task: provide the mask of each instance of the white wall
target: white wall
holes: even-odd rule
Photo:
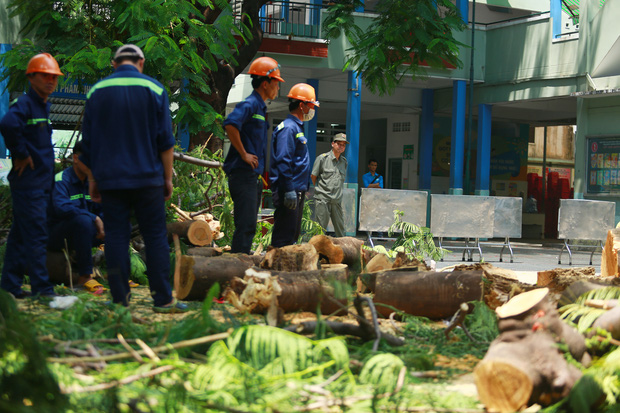
[[[403,159],[402,167],[401,186],[402,189],[418,189],[418,177],[417,170],[419,150],[419,117],[416,113],[415,115],[394,115],[388,116],[387,120],[386,143],[387,143],[385,164],[387,169],[389,165],[389,159],[394,158],[403,158],[404,145],[414,145],[414,150],[411,161]],[[403,124],[409,123],[409,131],[394,132],[394,123],[400,123],[402,128]],[[387,180],[392,179],[389,175],[389,170],[386,169]]]

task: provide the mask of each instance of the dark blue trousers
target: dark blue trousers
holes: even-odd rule
[[[272,231],[272,238],[271,245],[275,247],[281,247],[295,244],[299,238],[301,230],[301,225],[303,214],[305,192],[297,193],[297,205],[295,209],[289,209],[283,205],[284,192],[277,192],[273,194],[273,200],[276,207],[274,214],[274,225]]]
[[[29,275],[33,294],[53,294],[53,286],[49,279],[46,263],[46,257],[48,236],[47,219],[47,210],[50,199],[50,191],[40,190],[19,190],[11,188],[13,215],[13,223],[7,241],[0,287],[5,290],[15,295],[20,295],[24,275]]]
[[[253,239],[256,233],[258,210],[260,205],[262,190],[262,183],[258,179],[258,175],[253,170],[245,169],[237,169],[232,171],[228,176],[229,191],[234,204],[234,216],[235,230],[233,237],[231,248],[231,253],[242,253],[249,254],[251,249]]]
[[[130,217],[133,210],[145,243],[147,274],[149,285],[155,306],[161,306],[172,302],[172,295],[169,280],[170,261],[166,225],[164,195],[164,187],[149,187],[123,190],[115,190],[101,191],[103,214],[105,218],[105,254],[108,273],[108,280],[113,302],[127,306],[130,296],[129,278],[130,272],[129,244],[131,234]]]
[[[66,240],[69,251],[75,251],[78,272],[80,276],[90,275],[93,273],[92,248],[101,244],[103,241],[96,238],[97,230],[95,223],[91,216],[83,214],[71,217],[56,224],[51,227],[48,244],[49,250],[56,251],[61,251],[66,248],[65,241]]]

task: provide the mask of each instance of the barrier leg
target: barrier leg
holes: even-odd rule
[[[568,253],[569,257],[569,265],[572,265],[572,253],[570,249],[569,244],[570,240],[568,239],[564,239],[564,244],[561,250],[558,260],[558,264],[561,264],[561,256],[564,249],[566,249]]]
[[[506,246],[509,249],[511,258],[510,259],[510,263],[513,263],[513,258],[514,256],[512,248],[510,242],[509,237],[506,237],[500,253],[499,263],[503,261],[502,257],[504,249]]]
[[[468,240],[469,242],[469,238],[465,238],[464,242],[465,244],[463,248],[462,261],[466,261],[465,257],[466,253],[468,256],[468,261],[471,261],[471,257],[470,259],[468,252],[470,251],[468,249],[469,245]]]
[[[370,244],[371,248],[374,248],[374,243],[372,239],[372,231],[367,231],[368,241]]]
[[[482,250],[481,247],[480,243],[479,238],[476,238],[475,240],[477,248],[479,252],[479,262],[482,262],[483,260]],[[473,261],[473,253],[472,255],[472,259],[469,260],[472,261]]]
[[[590,264],[588,265],[592,265],[593,257],[593,255],[596,251],[597,246],[594,246],[590,256]],[[601,253],[603,249],[603,247],[602,241],[600,241],[599,239],[599,248],[601,248]]]

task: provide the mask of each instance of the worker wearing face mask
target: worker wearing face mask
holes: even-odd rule
[[[293,86],[287,96],[289,100],[289,116],[276,127],[272,136],[272,141],[270,171],[270,178],[275,209],[272,237],[272,246],[279,247],[294,244],[298,239],[300,234],[304,203],[305,193],[308,189],[310,176],[310,162],[303,122],[311,120],[315,113],[315,107],[319,107],[314,88],[306,83],[300,83]]]

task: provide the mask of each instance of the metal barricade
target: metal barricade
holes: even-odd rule
[[[558,259],[558,264],[561,264],[561,257],[565,248],[568,252],[569,256],[569,265],[572,265],[572,253],[570,247],[575,247],[577,244],[570,244],[570,240],[593,240],[598,241],[598,244],[593,246],[580,246],[593,249],[590,255],[590,265],[592,265],[592,260],[594,252],[599,248],[602,250],[603,246],[602,241],[606,239],[608,230],[614,228],[615,220],[615,202],[587,200],[581,199],[561,199],[560,204],[558,222],[558,239],[564,239],[564,243],[560,252]]]
[[[372,237],[372,232],[387,232],[394,221],[394,210],[399,210],[403,211],[402,220],[422,227],[426,227],[427,211],[427,203],[428,195],[426,191],[403,190],[372,188],[363,188],[361,192],[359,218],[359,230],[367,232],[369,244],[374,248],[374,243]]]
[[[493,238],[503,238],[505,242],[501,243],[486,242],[482,245],[501,245],[499,261],[503,263],[503,253],[505,248],[508,248],[510,255],[510,262],[513,263],[514,255],[510,242],[510,238],[522,238],[522,211],[523,199],[520,197],[492,197],[495,202],[493,228]]]
[[[483,258],[479,238],[492,238],[494,234],[495,206],[494,197],[463,195],[440,195],[432,194],[431,199],[431,231],[435,237],[438,237],[439,247],[442,248],[443,238],[463,238],[466,244],[462,247],[452,245],[449,249],[463,249],[463,261],[467,252],[469,262],[473,260],[473,251],[478,250],[481,262]],[[475,239],[473,245],[469,245],[471,238]]]

